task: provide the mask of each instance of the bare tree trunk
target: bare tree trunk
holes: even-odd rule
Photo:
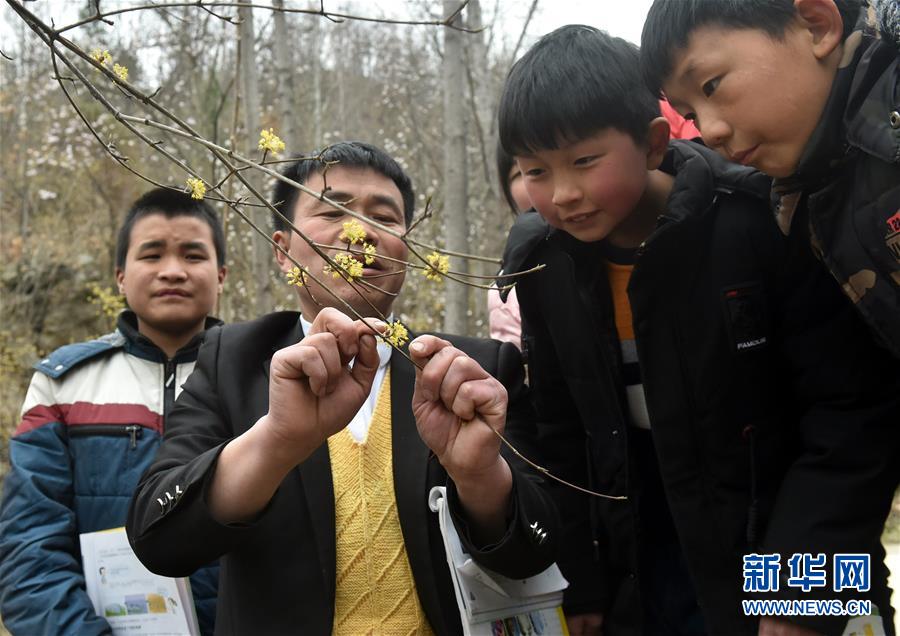
[[[467,195],[467,170],[465,136],[465,87],[463,63],[464,52],[461,31],[445,27],[443,67],[444,83],[443,108],[445,145],[444,150],[444,203],[443,216],[447,249],[453,251],[468,252]],[[467,334],[468,286],[447,281],[446,285],[445,300],[444,330],[449,333]],[[444,18],[449,18],[459,7],[459,0],[443,0]],[[465,259],[451,258],[451,269],[462,272],[468,270]],[[458,15],[453,24],[461,24]]]
[[[19,182],[23,187],[20,199],[20,230],[19,234],[23,242],[27,241],[30,230],[30,199],[29,188],[31,181],[27,176],[27,161],[21,159],[18,163],[19,173]],[[20,20],[18,32],[18,42],[20,54],[20,61],[15,67],[19,76],[27,76],[25,52],[29,50],[26,46],[26,24]],[[21,144],[25,139],[25,131],[29,130],[28,115],[32,108],[28,107],[17,108],[18,112],[17,118]],[[24,91],[24,105],[30,106],[31,99],[27,91]]]
[[[466,7],[466,26],[474,32],[465,37],[466,53],[466,72],[471,108],[471,117],[474,125],[482,167],[481,173],[485,182],[483,186],[474,185],[469,194],[469,225],[478,232],[469,236],[477,251],[496,252],[504,243],[505,235],[502,224],[497,220],[502,217],[494,202],[500,199],[496,170],[495,153],[496,141],[495,110],[489,78],[488,46],[485,42],[485,32],[478,32],[484,25],[480,0],[470,0]],[[487,294],[475,293],[473,308],[474,325],[488,325]],[[490,275],[495,273],[495,267],[482,263],[473,266],[480,275]],[[474,240],[477,235],[481,240]]]
[[[500,198],[495,161],[495,149],[497,141],[497,132],[495,122],[495,112],[488,75],[488,52],[483,32],[469,34],[466,39],[466,66],[472,103],[473,117],[478,138],[485,176],[489,190],[495,198]],[[480,0],[470,0],[466,8],[466,22],[469,29],[476,31],[484,27]]]
[[[240,73],[241,85],[244,101],[244,119],[245,139],[249,156],[254,156],[259,152],[257,146],[260,127],[260,112],[255,51],[255,37],[252,8],[242,3],[239,8],[240,26]],[[272,309],[272,291],[270,270],[272,266],[272,256],[270,246],[259,237],[253,236],[253,278],[255,282],[255,296],[253,305],[265,312]],[[258,225],[270,232],[270,221],[264,212],[255,214]],[[263,183],[256,174],[244,173],[258,191]]]
[[[274,53],[278,80],[277,85],[277,100],[280,117],[280,131],[289,151],[295,151],[302,146],[297,134],[294,77],[295,71],[291,53],[292,49],[288,45],[289,39],[286,15],[281,11],[275,11],[273,16],[274,24]],[[284,9],[284,0],[273,0],[273,6],[277,9]]]
[[[322,126],[322,112],[323,108],[322,104],[321,81],[322,66],[320,50],[321,46],[321,29],[320,20],[315,19],[313,25],[313,40],[311,50],[313,57],[313,73],[314,107],[313,120],[314,138],[310,147],[307,151],[320,148],[323,144],[322,137],[323,133]]]

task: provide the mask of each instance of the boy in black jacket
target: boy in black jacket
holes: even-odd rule
[[[546,467],[566,480],[627,501],[587,496],[561,486],[557,499],[565,528],[561,566],[571,585],[565,601],[573,634],[754,634],[793,626],[747,615],[741,601],[754,598],[741,571],[745,554],[780,554],[781,576],[761,598],[869,599],[876,605],[890,631],[891,615],[880,534],[896,483],[900,376],[890,356],[874,345],[859,317],[815,259],[801,231],[785,237],[765,214],[770,184],[763,174],[725,161],[700,144],[671,141],[654,96],[639,82],[637,47],[587,26],[566,26],[544,37],[511,70],[500,102],[500,143],[517,158],[529,196],[540,215],[523,215],[511,232],[502,269],[510,273],[543,262],[547,267],[517,283],[533,392],[541,423]],[[800,592],[797,577],[815,569],[820,552],[831,568],[834,553],[871,554],[871,588],[833,591],[830,585]],[[841,634],[846,616],[815,621],[818,630]]]
[[[663,92],[682,114],[697,121],[706,144],[730,159],[757,168],[776,178],[773,190],[776,217],[783,232],[808,231],[797,226],[797,209],[806,208],[813,247],[883,345],[900,358],[900,48],[900,4],[890,0],[839,0],[655,0],[645,24],[642,39],[642,67],[651,89]],[[881,34],[867,19],[878,15]]]

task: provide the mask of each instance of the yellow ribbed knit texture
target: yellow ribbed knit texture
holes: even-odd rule
[[[358,444],[346,428],[328,439],[335,498],[336,556],[336,591],[333,635],[429,635],[433,634],[419,602],[403,539],[397,511],[392,471],[390,376],[389,370],[383,381],[366,440]]]

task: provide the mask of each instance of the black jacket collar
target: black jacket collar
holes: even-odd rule
[[[169,359],[164,352],[151,340],[139,332],[136,314],[131,310],[124,310],[117,319],[117,329],[126,340],[125,347],[126,352],[137,357],[156,362],[165,362]],[[206,330],[224,324],[220,320],[207,316],[203,332],[196,335],[184,346],[178,350],[172,360],[176,363],[192,362],[196,360],[199,348],[203,341]]]

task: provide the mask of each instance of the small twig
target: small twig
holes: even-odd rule
[[[520,452],[498,431],[492,428],[493,432],[501,441],[505,445],[520,459],[543,475],[564,485],[570,488],[584,493],[593,496],[611,500],[627,500],[628,496],[622,495],[616,496],[598,492],[572,483],[561,478],[551,473],[548,469],[541,466],[529,459]]]
[[[137,11],[169,9],[183,7],[191,7],[205,9],[215,17],[222,19],[227,19],[208,10],[209,7],[228,7],[235,8],[242,6],[275,12],[303,14],[322,17],[336,23],[340,23],[346,20],[413,26],[443,26],[467,33],[479,33],[482,29],[475,30],[452,24],[447,20],[406,20],[374,17],[325,11],[323,3],[319,9],[308,9],[277,7],[270,5],[241,2],[230,2],[195,0],[191,2],[177,2],[159,3],[127,7],[93,15],[61,28],[56,33],[62,33],[96,21],[102,21],[111,25],[115,23],[107,19],[111,16]],[[450,18],[451,22],[467,4],[469,0],[463,0],[460,6]],[[226,21],[236,24],[233,18]]]

